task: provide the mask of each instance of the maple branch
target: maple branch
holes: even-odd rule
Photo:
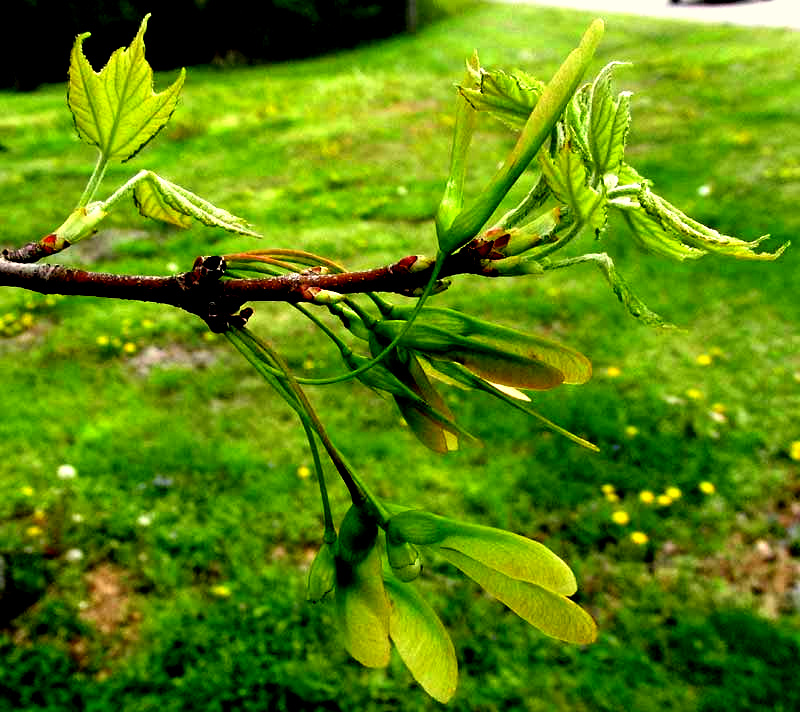
[[[0,287],[17,287],[41,293],[132,300],[164,304],[179,308],[202,318],[214,332],[225,332],[231,324],[244,324],[252,311],[238,312],[247,301],[280,301],[288,303],[315,302],[320,290],[342,294],[381,292],[413,296],[428,283],[432,267],[415,256],[407,256],[392,264],[367,270],[327,274],[311,270],[261,278],[223,278],[226,266],[224,258],[217,256],[197,257],[191,271],[171,276],[124,275],[89,271],[53,264],[32,264],[40,257],[24,247],[17,250],[4,250],[0,255]],[[492,275],[486,256],[491,253],[491,241],[477,240],[447,259],[439,276],[446,277],[461,274]]]

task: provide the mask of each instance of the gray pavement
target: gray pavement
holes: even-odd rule
[[[786,27],[800,30],[800,0],[743,0],[739,2],[727,2],[723,4],[708,4],[686,0],[675,5],[666,0],[493,0],[510,4],[520,4],[562,7],[596,12],[634,14],[656,17],[718,23],[729,23],[750,26]]]

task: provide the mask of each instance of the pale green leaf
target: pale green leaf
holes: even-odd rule
[[[511,578],[538,584],[548,590],[570,596],[577,588],[574,575],[565,562],[541,543],[504,530],[459,521],[418,510],[412,510],[400,513],[391,518],[387,531],[391,537],[422,545],[432,546],[437,550],[455,551]]]
[[[611,75],[616,67],[626,63],[612,62],[602,69],[592,85],[589,108],[588,134],[590,153],[593,161],[595,174],[601,176],[618,170],[623,159],[626,139],[630,123],[630,92],[621,92],[615,100],[612,94]]]
[[[351,656],[367,667],[383,667],[389,664],[391,649],[389,637],[390,606],[383,585],[382,566],[378,547],[374,546],[364,560],[353,566],[341,560],[337,561],[337,579],[335,593],[337,619],[345,647]]]
[[[506,73],[500,70],[487,71],[482,68],[472,66],[472,77],[477,85],[476,88],[460,86],[459,91],[466,101],[477,111],[485,111],[491,116],[515,130],[522,130],[544,89],[544,83],[519,73],[515,75]]]
[[[747,241],[723,234],[689,217],[667,201],[654,193],[646,185],[641,188],[637,197],[639,202],[646,212],[660,224],[663,229],[673,233],[683,242],[693,247],[733,257],[739,259],[772,261],[778,258],[788,246],[787,242],[774,252],[755,252],[753,249],[770,236],[765,235],[752,241]]]
[[[229,232],[256,237],[259,236],[244,219],[236,216],[189,191],[163,178],[148,170],[134,188],[134,200],[140,212],[144,216],[186,227],[192,218],[207,226],[220,228]]]
[[[387,578],[384,585],[391,604],[389,624],[390,636],[403,662],[417,681],[430,696],[442,703],[447,703],[455,693],[458,675],[457,660],[452,642],[446,630],[435,612],[417,592],[414,587],[391,578]]]
[[[631,231],[635,242],[648,252],[680,261],[698,259],[706,255],[707,251],[686,245],[677,236],[675,232],[665,230],[659,222],[645,212],[638,203],[632,203],[628,206],[614,205],[621,209],[622,215]]]
[[[550,189],[556,198],[571,210],[575,219],[599,231],[604,228],[606,220],[606,202],[603,195],[589,185],[589,177],[580,154],[572,149],[571,144],[565,143],[554,158],[545,152],[540,153],[539,162]]]
[[[77,37],[71,52],[68,89],[68,102],[78,134],[85,141],[98,147],[106,160],[126,161],[133,156],[162,129],[175,109],[185,77],[185,70],[181,70],[178,78],[171,86],[159,93],[154,92],[152,71],[144,56],[145,50],[143,37],[150,14],[143,19],[138,32],[129,48],[116,50],[100,73],[94,71],[83,53],[82,45],[89,33],[82,34]]]
[[[571,643],[586,644],[593,642],[597,635],[596,624],[588,613],[568,598],[536,584],[511,578],[488,567],[456,551],[448,549],[439,549],[440,555],[475,581],[490,594],[502,602],[523,619],[549,636]]]

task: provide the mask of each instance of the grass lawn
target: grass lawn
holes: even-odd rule
[[[800,301],[796,296],[800,244],[775,263],[746,263],[711,257],[680,265],[640,252],[616,223],[598,245],[578,244],[581,252],[606,250],[647,305],[683,329],[660,331],[636,324],[590,265],[514,281],[459,279],[436,302],[555,338],[588,354],[595,366],[592,382],[536,396],[541,413],[599,445],[601,454],[587,452],[478,396],[448,390],[448,404],[486,446],[434,457],[404,431],[394,405],[355,385],[308,389],[332,435],[365,479],[387,499],[519,532],[544,541],[577,571],[580,602],[601,628],[597,643],[580,649],[545,638],[441,562],[429,561],[418,584],[452,633],[462,673],[452,710],[784,711],[800,709],[796,676],[800,634],[800,444]],[[3,288],[0,292],[0,362],[4,379],[0,415],[0,554],[0,708],[23,711],[422,710],[439,708],[416,685],[397,657],[386,670],[364,670],[339,647],[330,607],[305,603],[305,574],[322,537],[322,520],[302,431],[291,413],[226,345],[192,317],[152,305],[49,297]],[[474,47],[485,66],[524,70],[547,80],[593,17],[584,13],[489,4],[427,26],[418,33],[320,59],[258,67],[190,69],[181,104],[166,131],[129,163],[108,170],[107,192],[145,166],[249,219],[265,236],[260,242],[201,228],[181,232],[139,219],[132,205],[114,214],[101,234],[59,256],[62,262],[114,272],[164,274],[189,269],[195,256],[266,246],[307,248],[356,268],[380,265],[412,253],[434,253],[433,217],[447,169],[455,83]],[[707,26],[610,16],[594,70],[613,59],[633,62],[616,73],[617,87],[635,92],[627,158],[668,200],[719,231],[751,239],[770,232],[772,248],[800,232],[800,35],[790,31]],[[20,245],[59,226],[83,190],[95,156],[75,138],[61,85],[26,94],[0,93],[0,204],[4,245]],[[304,375],[340,372],[339,356],[289,307],[264,304],[252,321]],[[500,125],[481,123],[469,182],[477,186],[490,176],[513,139]],[[333,505],[341,518],[347,499],[331,473]],[[63,464],[74,466],[77,477],[58,477]]]

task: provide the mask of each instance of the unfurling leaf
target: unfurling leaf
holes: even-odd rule
[[[260,236],[246,221],[213,204],[188,190],[169,181],[150,171],[141,173],[142,178],[135,185],[133,195],[134,200],[141,215],[185,228],[190,225],[192,217],[206,226],[221,228],[229,232],[256,237]]]
[[[539,158],[540,165],[549,187],[556,199],[569,208],[575,219],[599,231],[605,227],[606,219],[606,201],[603,195],[589,184],[589,178],[580,153],[573,150],[570,143],[565,143],[553,159],[544,151]]]
[[[709,253],[705,250],[683,244],[674,232],[665,230],[657,220],[649,215],[637,204],[633,204],[630,208],[617,204],[637,244],[647,251],[657,255],[680,261],[698,259]]]
[[[476,87],[459,86],[460,95],[477,111],[485,111],[491,116],[515,130],[522,130],[544,89],[544,83],[519,72],[515,75],[510,75],[500,70],[488,71],[477,65],[477,57],[469,67],[471,76]]]
[[[457,521],[420,510],[408,510],[394,515],[389,521],[386,535],[395,540],[406,541],[422,546],[429,546],[442,553],[457,552],[508,577],[536,584],[559,594],[570,595],[576,591],[577,587],[574,575],[565,562],[541,543],[504,530]]]
[[[560,594],[536,584],[509,577],[457,551],[450,549],[440,549],[439,553],[447,560],[476,582],[490,594],[502,602],[523,619],[549,636],[571,643],[586,644],[593,642],[596,638],[596,625],[590,615],[571,600]]]
[[[630,124],[630,92],[621,92],[616,99],[612,96],[611,75],[615,67],[625,65],[620,62],[611,62],[602,69],[592,85],[589,101],[588,128],[588,142],[596,176],[601,178],[608,173],[616,173],[622,163],[627,135]]]
[[[404,663],[416,680],[430,696],[442,703],[447,703],[456,691],[458,672],[456,655],[451,639],[437,615],[413,587],[387,576],[384,584],[390,603],[389,631],[391,639]]]
[[[68,102],[77,131],[81,139],[98,147],[106,160],[126,161],[134,155],[162,129],[175,109],[185,77],[185,69],[181,71],[175,82],[162,92],[155,93],[153,87],[153,73],[144,56],[145,50],[143,38],[150,14],[144,18],[130,48],[116,50],[100,73],[94,71],[83,53],[82,43],[91,33],[80,34],[76,39],[71,53],[68,89]]]
[[[785,250],[789,243],[784,244],[774,252],[754,252],[753,249],[770,236],[765,235],[752,241],[748,241],[722,234],[717,231],[694,220],[664,199],[653,193],[647,185],[643,185],[637,196],[639,203],[649,216],[655,219],[664,230],[677,236],[681,241],[690,246],[711,252],[719,253],[739,259],[772,261],[778,258]]]

